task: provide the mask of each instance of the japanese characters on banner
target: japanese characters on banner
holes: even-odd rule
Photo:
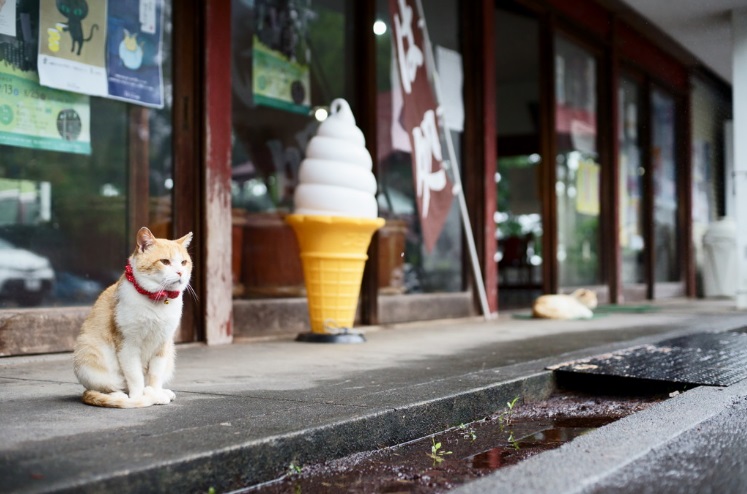
[[[163,107],[162,53],[163,0],[113,0],[108,2],[77,0],[40,0],[38,74],[42,85],[74,92],[117,99],[158,108]]]
[[[426,67],[426,50],[430,49],[430,43],[425,39],[423,28],[425,20],[420,17],[414,0],[390,0],[390,11],[392,18],[393,40],[403,96],[402,115],[398,118],[409,136],[412,152],[413,177],[416,190],[416,199],[426,251],[432,251],[441,232],[452,204],[453,195],[451,182],[444,168],[438,121],[439,106],[429,79]]]

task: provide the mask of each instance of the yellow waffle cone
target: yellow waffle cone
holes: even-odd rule
[[[385,220],[380,218],[371,219],[328,216],[294,215],[286,216],[286,221],[294,230],[299,243],[308,300],[308,307],[312,333],[325,334],[336,328],[352,328],[355,316],[364,266],[367,259],[367,250],[373,234],[379,228],[384,225]]]

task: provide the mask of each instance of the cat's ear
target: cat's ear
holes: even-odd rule
[[[193,233],[189,232],[188,234],[175,241],[183,246],[185,249],[189,246],[191,242],[193,237]]]
[[[142,227],[137,234],[137,244],[139,252],[144,252],[150,247],[155,244],[155,238],[151,231],[146,227]]]

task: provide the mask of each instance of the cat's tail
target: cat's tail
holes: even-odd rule
[[[91,40],[93,38],[94,32],[94,31],[99,29],[99,28],[98,24],[93,24],[91,27],[89,37],[82,40],[86,42],[87,42]]]
[[[93,390],[86,390],[82,396],[83,403],[94,406],[113,408],[137,408],[148,407],[156,404],[155,398],[148,394],[143,394],[139,399],[131,399],[127,394],[120,392],[105,393]]]

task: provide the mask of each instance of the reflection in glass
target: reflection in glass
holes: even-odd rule
[[[543,261],[542,244],[543,223],[542,213],[541,158],[540,66],[540,23],[535,14],[515,11],[498,2],[495,11],[496,122],[498,158],[497,162],[496,185],[497,208],[495,216],[497,246],[495,259],[498,265],[499,307],[527,307],[540,294],[543,285],[542,268]]]
[[[677,186],[675,130],[675,103],[672,97],[660,90],[654,90],[651,97],[652,139],[652,157],[654,189],[654,274],[656,282],[666,282],[679,281],[681,273],[678,260],[677,241],[678,232],[677,227]]]
[[[323,113],[334,98],[344,98],[354,106],[355,98],[351,81],[355,62],[352,57],[352,2],[337,0],[314,2],[307,0],[232,0],[232,108],[233,146],[232,153],[233,263],[234,295],[238,297],[267,297],[304,296],[305,290],[295,235],[282,219],[293,210],[293,194],[298,181],[298,174],[307,144],[316,131]],[[353,106],[356,117],[359,111]]]
[[[417,209],[409,137],[400,123],[402,100],[398,74],[394,62],[388,0],[377,0],[377,19],[385,23],[388,28],[377,37],[377,140],[379,193],[379,214],[387,219],[387,225],[380,235],[390,228],[397,228],[400,242],[396,249],[389,250],[390,259],[380,260],[379,282],[382,294],[391,293],[455,292],[463,290],[461,220],[457,199],[453,201],[443,229],[432,252],[428,252],[424,245]],[[425,19],[428,24],[432,45],[459,52],[458,34],[458,12],[456,0],[423,1]],[[460,156],[461,128],[456,124],[449,131],[453,140],[456,156]],[[448,112],[462,107],[461,98],[451,97]],[[442,87],[459,78],[450,79],[449,71],[441,71]],[[453,76],[462,70],[461,65],[450,69]],[[447,150],[442,134],[442,150]]]
[[[692,239],[698,271],[702,271],[704,262],[703,239],[709,225],[719,217],[719,195],[717,191],[721,185],[720,165],[724,159],[723,130],[725,121],[731,118],[731,104],[725,95],[700,78],[694,77],[692,81],[691,104],[692,156]]]
[[[541,285],[542,235],[541,204],[539,196],[538,177],[540,158],[538,153],[526,156],[517,156],[498,159],[498,173],[496,177],[498,205],[498,209],[495,215],[498,245],[496,257],[499,269],[499,282],[502,287],[520,286],[524,288]]]
[[[637,84],[624,78],[619,81],[618,108],[619,186],[620,207],[619,212],[619,240],[622,258],[622,282],[629,284],[645,282],[644,263],[643,253],[645,245],[643,230],[643,177],[644,171],[641,159],[641,149],[639,125],[640,107],[640,90]]]
[[[23,306],[66,306],[92,303],[104,288],[120,277],[133,244],[131,232],[143,225],[129,225],[134,201],[146,202],[142,217],[136,217],[160,235],[171,235],[173,173],[171,149],[171,1],[165,1],[162,57],[164,83],[165,109],[158,110],[98,97],[85,98],[90,107],[91,155],[45,149],[43,143],[34,148],[0,145],[0,304],[0,308]],[[0,39],[0,64],[8,64],[30,76],[35,75],[38,32],[27,33],[24,29],[15,40]],[[38,2],[18,2],[17,15],[38,17]],[[143,190],[131,190],[132,173],[141,174]]]
[[[557,148],[555,189],[557,208],[557,258],[559,270],[559,282],[561,286],[573,286],[594,284],[600,282],[599,258],[600,170],[597,147],[597,111],[596,82],[597,63],[592,55],[561,37],[556,37],[555,59],[556,129]]]

